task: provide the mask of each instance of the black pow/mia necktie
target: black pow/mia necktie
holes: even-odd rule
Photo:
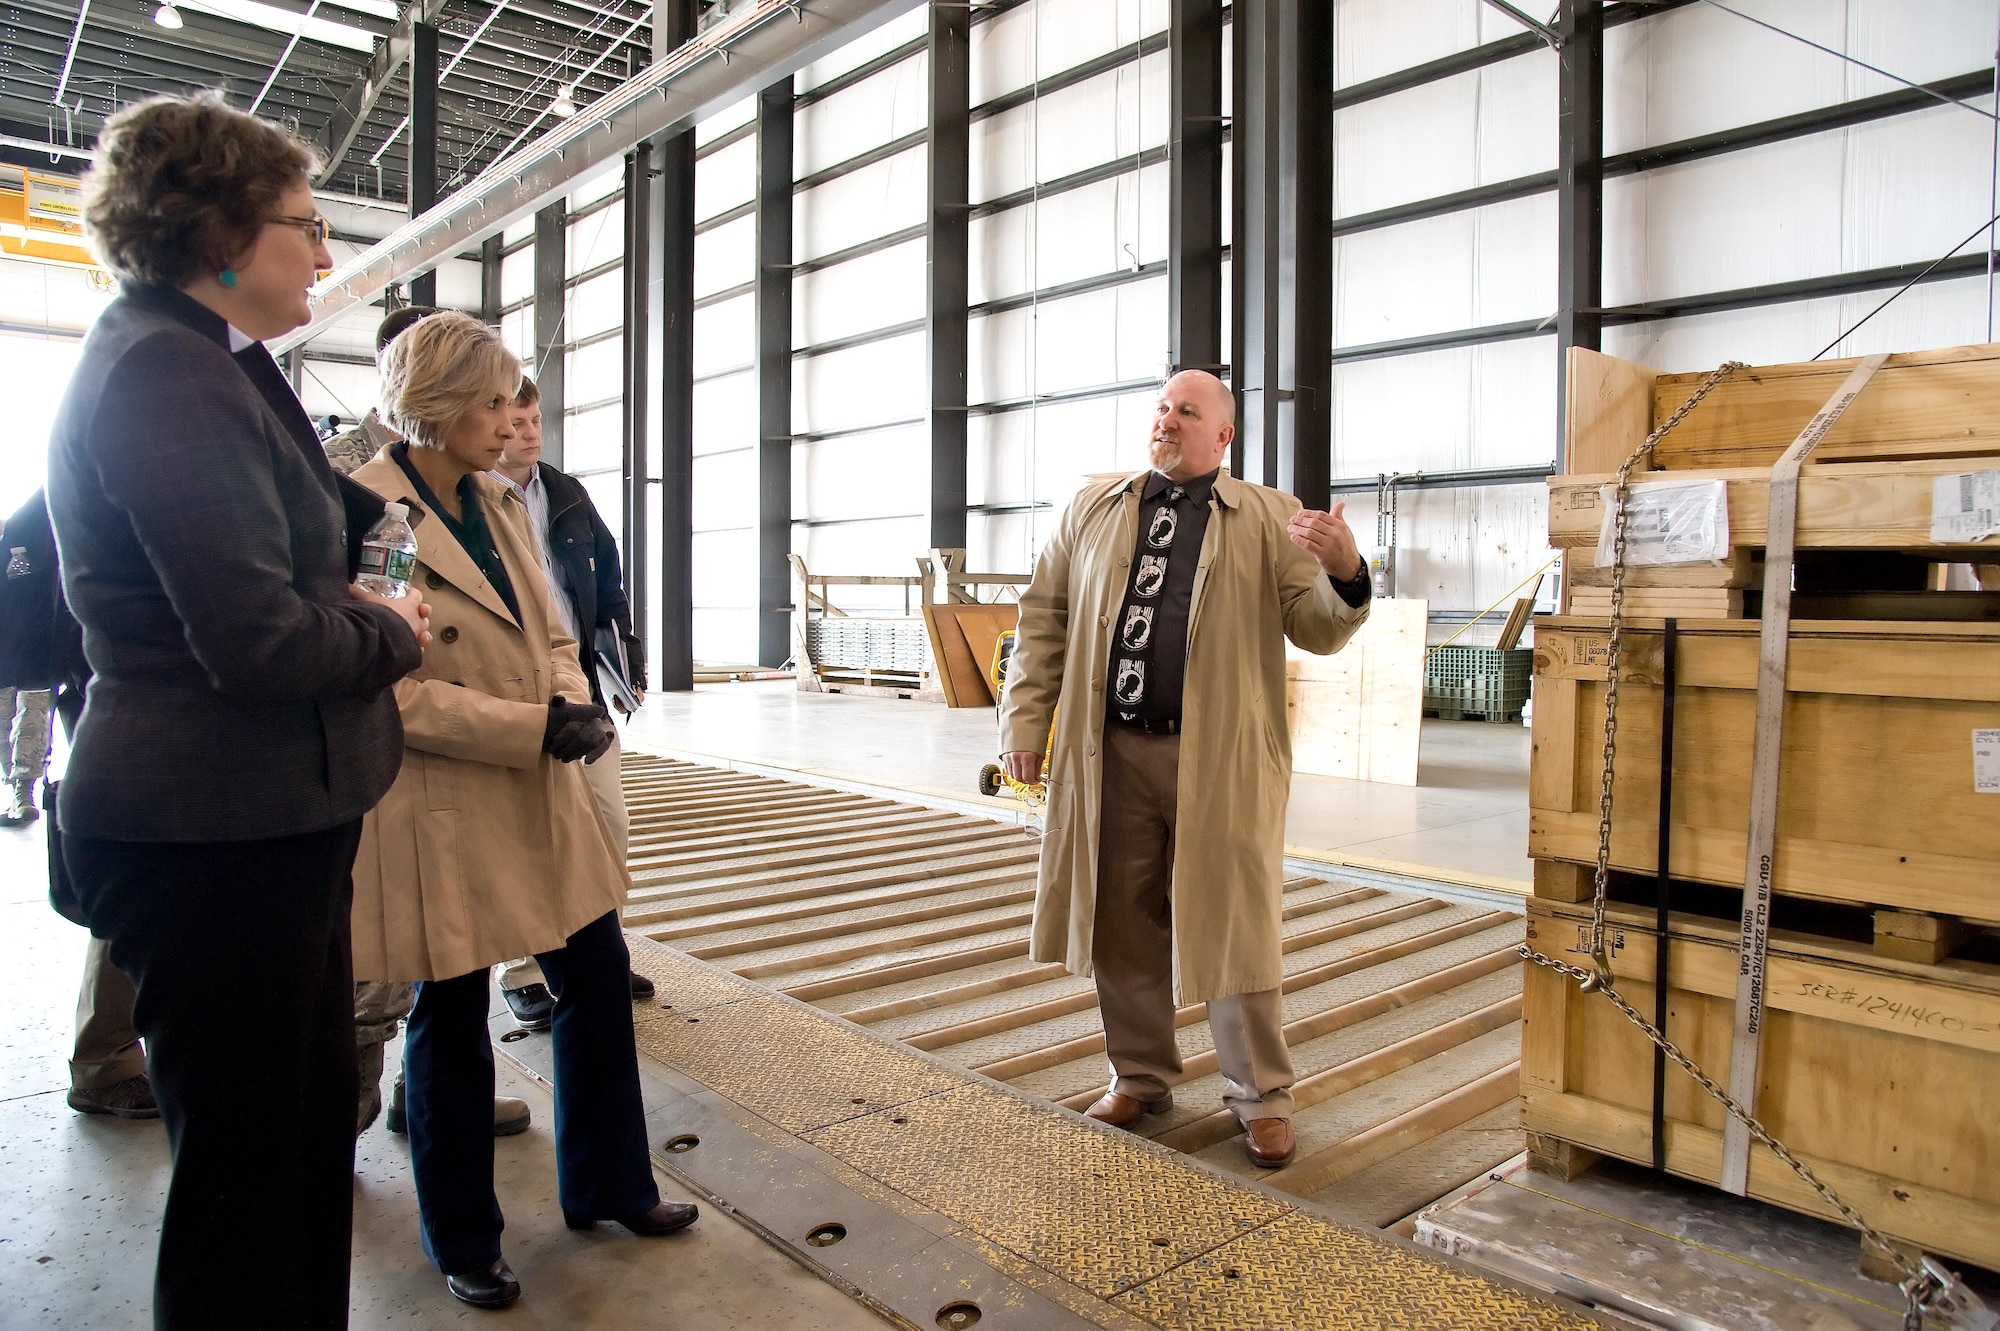
[[[1141,539],[1115,634],[1110,705],[1118,719],[1130,724],[1144,713],[1154,658],[1155,630],[1167,581],[1170,554],[1181,524],[1175,504],[1186,496],[1186,489],[1174,484],[1156,496],[1153,506],[1142,513]]]

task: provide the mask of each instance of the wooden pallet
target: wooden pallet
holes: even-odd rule
[[[1862,944],[1774,932],[1770,953],[1764,1062],[1757,1114],[1769,1129],[1877,1226],[1892,1236],[1958,1260],[2000,1267],[2000,1088],[2000,967],[1964,962],[1924,965],[1882,959]],[[1530,964],[1525,968],[1522,1067],[1526,1127],[1542,1152],[1559,1158],[1593,1152],[1647,1164],[1652,1160],[1652,1044],[1603,997],[1584,994],[1564,975]],[[1671,927],[1669,1036],[1713,1076],[1727,1068],[1737,968],[1734,924],[1675,915]],[[1671,1063],[1665,1084],[1666,1162],[1669,1172],[1711,1184],[1719,1180],[1723,1109]],[[1652,910],[1613,904],[1608,913],[1615,980],[1626,999],[1650,1013],[1656,971]],[[1530,904],[1528,934],[1531,945],[1559,960],[1587,965],[1588,907],[1537,901]],[[1834,1218],[1813,1192],[1767,1150],[1757,1146],[1750,1166],[1749,1195],[1809,1214]]]
[[[1798,897],[1983,920],[2000,920],[2000,798],[1974,789],[1972,730],[2000,726],[2000,624],[1794,624],[1774,890]],[[1679,641],[1672,873],[1682,879],[1740,888],[1744,876],[1759,626],[1753,621],[1712,620],[1682,625]],[[1537,623],[1529,852],[1540,859],[1596,863],[1608,631],[1600,622],[1550,617]],[[1612,850],[1614,868],[1651,875],[1657,858],[1662,639],[1659,625],[1628,623],[1623,644]]]

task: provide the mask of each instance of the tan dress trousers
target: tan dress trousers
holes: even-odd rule
[[[133,1021],[134,988],[129,978],[110,961],[108,943],[93,936],[88,942],[77,1007],[74,1048],[69,1065],[72,1090],[83,1092],[102,1090],[147,1071],[143,1049]]]
[[[1110,723],[1104,729],[1099,865],[1092,959],[1115,1092],[1151,1103],[1168,1094],[1183,1076],[1172,985],[1173,943],[1171,908],[1180,742],[1179,735],[1154,735]],[[1291,1117],[1294,1071],[1283,1032],[1282,991],[1275,989],[1214,999],[1206,1005],[1211,1033],[1225,1082],[1224,1104],[1242,1120]],[[1195,890],[1228,891],[1228,883],[1196,885]]]

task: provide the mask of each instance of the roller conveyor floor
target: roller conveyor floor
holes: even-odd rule
[[[1402,1218],[1521,1150],[1514,1100],[1519,1040],[1518,915],[1306,875],[1286,884],[1286,1016],[1298,1072],[1300,1156],[1279,1172],[1250,1167],[1226,1113],[1201,1008],[1180,1013],[1187,1070],[1174,1112],[1146,1122],[1150,1143],[1052,1109],[1089,1103],[1106,1077],[1092,984],[1026,958],[1037,845],[1019,826],[862,790],[839,790],[672,759],[628,754],[634,964],[660,987],[637,1021],[663,1164],[898,1323],[958,1331],[969,1325],[1167,1327],[1588,1327],[1590,1317],[1403,1243],[1372,1229]],[[503,1046],[533,1069],[540,1043]],[[875,1250],[846,1237],[859,1227],[874,1236]]]

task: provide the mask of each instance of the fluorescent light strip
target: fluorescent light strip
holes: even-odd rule
[[[375,34],[354,26],[306,15],[255,0],[175,0],[176,8],[206,13],[271,31],[299,37],[371,55],[378,39]]]

